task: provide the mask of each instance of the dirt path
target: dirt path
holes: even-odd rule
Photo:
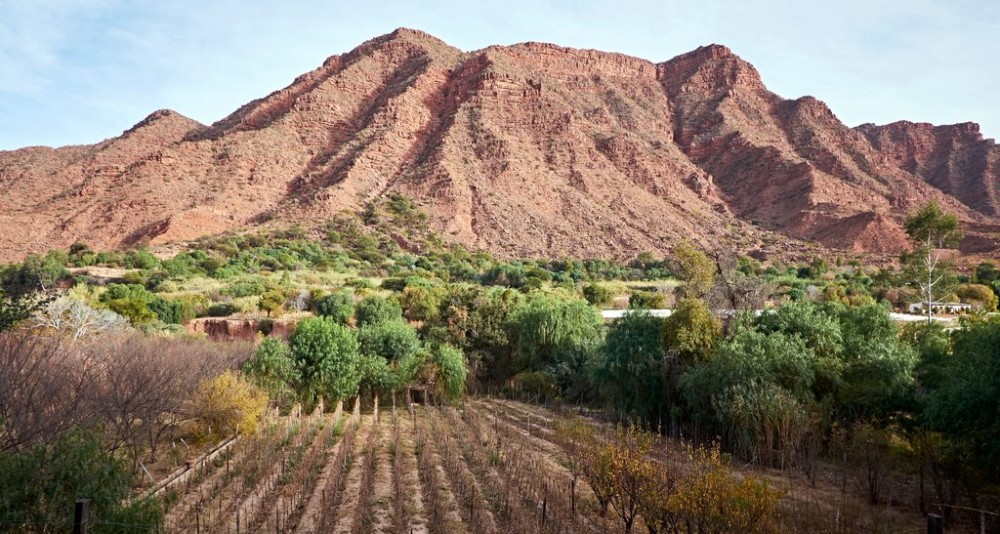
[[[415,433],[420,432],[423,436],[420,453],[427,461],[434,477],[432,481],[421,479],[422,494],[421,498],[428,517],[428,531],[432,534],[471,534],[472,530],[463,520],[460,511],[460,504],[447,475],[441,453],[430,436],[434,432],[440,432],[441,428],[434,427],[428,414],[433,408],[421,408],[416,410],[416,422]],[[432,510],[428,507],[435,500],[438,504],[440,511],[439,526],[434,524]]]
[[[501,497],[493,491],[490,495],[494,498],[489,500],[485,492],[486,487],[477,476],[469,462],[469,456],[463,446],[462,440],[457,437],[456,430],[438,409],[433,409],[428,412],[431,416],[429,420],[434,430],[435,446],[444,461],[445,471],[453,489],[458,490],[455,494],[460,505],[460,515],[471,531],[489,533],[498,532],[497,523],[492,510],[497,509],[494,502]]]
[[[354,447],[351,454],[352,460],[350,469],[345,480],[345,486],[340,497],[340,504],[336,511],[330,519],[331,528],[327,531],[334,534],[351,534],[359,503],[361,499],[361,483],[364,467],[364,458],[369,436],[374,420],[371,415],[361,415],[360,424],[355,432]]]
[[[346,442],[343,435],[327,451],[325,461],[316,484],[313,488],[309,499],[304,506],[302,513],[294,530],[295,534],[313,534],[317,532],[317,525],[328,487],[332,482],[335,471],[342,469],[342,465],[338,462],[339,452]],[[339,426],[345,429],[351,424],[348,419],[341,416],[330,429],[324,430],[331,432],[333,428]]]
[[[392,506],[393,498],[392,464],[393,444],[391,439],[392,427],[391,412],[383,412],[380,417],[374,462],[374,471],[371,476],[371,483],[367,489],[368,513],[372,519],[365,532],[394,534]]]
[[[418,472],[418,465],[416,455],[416,443],[414,433],[414,425],[408,411],[402,410],[397,413],[400,437],[399,442],[400,468],[398,473],[401,478],[394,482],[399,485],[399,494],[402,498],[404,532],[416,534],[428,534],[428,522],[425,512]]]

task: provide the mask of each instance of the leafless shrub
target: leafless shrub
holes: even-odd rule
[[[133,334],[87,339],[80,337],[76,343],[58,337],[20,332],[0,334],[0,450],[17,449],[43,440],[71,427],[101,426],[106,433],[108,450],[127,449],[136,461],[146,447],[155,458],[158,443],[166,431],[185,417],[184,404],[200,381],[234,367],[250,354],[250,346],[238,344],[214,344],[202,341],[153,338]]]
[[[125,330],[130,326],[127,319],[110,310],[94,308],[83,302],[69,297],[64,296],[51,301],[37,312],[32,320],[35,328],[49,329],[65,335],[75,341],[82,338],[105,333],[118,332]]]
[[[73,427],[93,421],[94,416],[85,400],[93,375],[89,365],[68,350],[64,341],[56,337],[32,335],[20,332],[0,333],[0,450],[19,450]]]

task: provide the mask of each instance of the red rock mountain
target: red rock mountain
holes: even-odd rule
[[[393,191],[417,200],[444,237],[503,256],[630,257],[642,250],[663,251],[682,236],[708,245],[726,243],[742,250],[806,246],[805,241],[845,250],[895,253],[906,246],[900,223],[908,211],[932,198],[961,218],[967,230],[966,250],[995,251],[1000,223],[1000,149],[972,124],[946,126],[904,123],[848,128],[821,102],[810,96],[788,101],[766,90],[755,68],[722,46],[710,45],[659,64],[618,54],[530,43],[463,52],[419,31],[400,29],[328,60],[287,87],[248,104],[209,127],[170,111],[157,111],[120,136],[94,145],[0,152],[0,261],[81,241],[101,249],[182,241],[230,230],[315,223]]]

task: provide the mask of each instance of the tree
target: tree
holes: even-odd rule
[[[676,351],[685,363],[708,360],[715,353],[716,347],[722,336],[722,323],[701,300],[688,298],[681,301],[673,312],[663,323],[663,344],[666,349]]]
[[[449,345],[441,345],[431,349],[431,358],[437,369],[437,394],[450,401],[456,401],[464,394],[467,376],[467,369],[463,353],[458,349]]]
[[[278,338],[266,337],[261,342],[254,354],[242,367],[243,373],[267,392],[273,398],[280,400],[289,396],[300,378],[289,348],[286,342]]]
[[[94,308],[83,302],[64,296],[50,302],[39,312],[34,317],[33,326],[37,328],[48,328],[65,334],[75,341],[84,337],[122,330],[128,327],[128,320],[114,312],[110,310]]]
[[[582,299],[560,297],[556,295],[536,293],[531,295],[526,303],[515,311],[511,321],[511,327],[515,341],[515,361],[517,370],[544,371],[556,378],[562,393],[580,399],[589,391],[588,369],[603,334],[603,323],[595,309]]]
[[[595,378],[606,398],[610,399],[617,409],[641,417],[651,424],[657,425],[666,414],[666,403],[661,370],[664,354],[661,331],[663,321],[643,311],[628,313],[613,324],[609,330],[595,367]]]
[[[157,297],[138,284],[119,284],[115,283],[109,285],[107,291],[101,295],[101,302],[111,310],[118,314],[128,318],[133,325],[137,325],[151,322],[159,317],[151,310],[149,305],[152,300]]]
[[[673,270],[685,283],[679,289],[681,296],[688,298],[703,299],[712,291],[714,284],[717,267],[708,256],[696,248],[686,239],[674,246],[673,253],[674,261]]]
[[[0,290],[0,332],[11,329],[30,317],[39,306],[44,302],[42,298],[29,294],[19,294],[9,295]]]
[[[222,374],[201,383],[191,402],[193,412],[196,418],[201,422],[203,435],[210,436],[225,435],[236,433],[251,435],[256,433],[258,423],[268,404],[268,397],[266,392],[238,373],[227,370]]]
[[[461,350],[450,345],[444,344],[439,344],[408,356],[399,363],[399,375],[403,381],[418,384],[428,388],[439,398],[452,402],[460,399],[465,392],[468,372],[464,355]]]
[[[375,295],[371,295],[361,300],[357,305],[355,311],[356,322],[359,327],[366,325],[392,320],[402,319],[402,310],[398,301],[394,298],[388,298]]]
[[[590,283],[583,287],[582,292],[585,299],[592,305],[600,307],[609,304],[613,297],[612,291],[604,285],[597,283]]]
[[[639,512],[644,490],[648,489],[652,482],[661,479],[664,475],[656,464],[648,458],[656,439],[655,435],[632,425],[624,427],[619,424],[612,439],[606,446],[610,471],[610,504],[622,521],[626,533],[632,532],[634,522]]]
[[[315,308],[317,313],[322,316],[327,317],[339,324],[347,324],[350,319],[354,316],[354,300],[353,293],[348,289],[340,289],[319,299],[316,304]]]
[[[917,360],[915,351],[899,339],[899,330],[886,309],[878,305],[869,305],[843,309],[839,314],[843,343],[841,386],[836,405],[841,411],[841,417],[851,420],[886,418],[909,405],[911,401],[913,381],[913,373]]]
[[[943,213],[935,201],[931,201],[906,219],[905,229],[913,248],[910,252],[903,255],[902,260],[911,281],[917,285],[925,306],[928,322],[932,321],[934,300],[949,291],[954,282],[954,266],[943,257],[942,249],[956,248],[962,239],[962,234],[958,229],[958,221],[954,215]]]
[[[445,293],[441,288],[410,285],[403,289],[400,298],[404,316],[409,320],[414,321],[427,321],[434,320],[439,313],[440,305]]]
[[[997,421],[997,408],[1000,404],[1000,322],[990,320],[969,325],[953,334],[953,356],[948,360],[941,375],[942,383],[938,389],[931,392],[926,414],[927,420],[932,429],[940,431],[958,443],[966,444],[980,464],[992,476],[1000,475],[1000,425]]]
[[[258,304],[259,308],[264,311],[270,316],[285,304],[286,299],[285,292],[281,289],[275,287],[264,292],[260,297]]]
[[[963,301],[978,304],[983,311],[988,312],[992,312],[997,310],[998,298],[992,287],[980,284],[974,284],[968,283],[966,284],[960,284],[956,290],[956,295],[960,297]]]
[[[367,356],[378,356],[390,362],[396,362],[418,351],[420,347],[420,341],[416,331],[401,319],[366,324],[358,329],[358,340],[361,353]]]
[[[299,323],[289,340],[291,353],[301,377],[299,392],[307,402],[314,402],[321,396],[333,401],[349,398],[357,393],[361,376],[359,348],[355,332],[328,319],[322,318],[307,318]]]
[[[681,389],[695,416],[704,423],[717,424],[731,450],[749,460],[759,460],[769,464],[775,459],[771,454],[776,445],[784,445],[781,449],[795,450],[795,424],[801,420],[802,404],[813,399],[816,357],[801,337],[780,332],[766,333],[741,323],[729,338],[720,344],[717,354],[707,361],[693,365],[681,378]]]
[[[17,332],[2,332],[0,336],[0,433],[0,452],[23,449],[79,425],[92,422],[94,418],[86,402],[87,394],[86,388],[91,378],[89,368],[79,365],[85,360],[67,350],[64,340],[49,336],[40,336]],[[72,371],[77,371],[84,376],[72,377]]]
[[[83,496],[89,499],[91,514],[102,522],[92,525],[95,534],[121,532],[121,524],[141,524],[156,532],[163,517],[159,503],[154,499],[136,499],[133,492],[136,482],[134,472],[124,460],[105,450],[99,433],[78,429],[52,436],[50,443],[37,444],[27,450],[0,454],[0,513],[6,524],[1,528],[5,532],[63,532],[69,530],[69,522],[75,501]]]
[[[720,247],[711,252],[711,257],[716,266],[716,283],[713,288],[710,300],[713,306],[725,307],[732,310],[757,309],[761,308],[773,291],[773,287],[754,271],[741,265],[731,250]]]

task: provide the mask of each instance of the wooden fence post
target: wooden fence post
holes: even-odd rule
[[[73,534],[87,534],[87,527],[89,519],[89,499],[80,499],[75,502]]]

